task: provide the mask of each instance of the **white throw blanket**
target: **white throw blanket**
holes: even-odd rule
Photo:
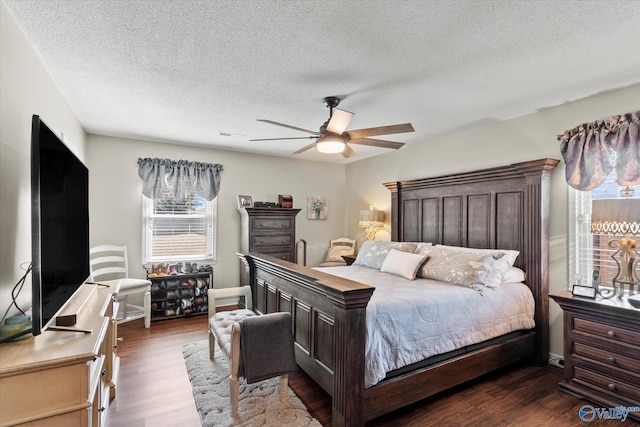
[[[409,280],[374,269],[353,265],[346,267],[317,268],[327,273],[370,285],[376,288],[367,306],[366,325],[367,334],[365,356],[365,388],[371,387],[383,379],[387,373],[435,355],[441,354],[474,344],[518,330],[533,328],[535,304],[530,290],[526,285],[519,283],[502,284],[496,289],[487,289],[482,295],[470,288],[426,279]]]

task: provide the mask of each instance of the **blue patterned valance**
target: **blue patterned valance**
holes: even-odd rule
[[[166,188],[170,188],[176,201],[184,201],[188,193],[193,190],[206,200],[211,201],[217,196],[220,188],[220,173],[224,167],[220,164],[213,164],[181,160],[175,161],[167,159],[151,158],[138,159],[139,168],[138,173],[143,182],[142,194],[151,199],[159,197]]]

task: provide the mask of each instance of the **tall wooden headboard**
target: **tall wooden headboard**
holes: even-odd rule
[[[532,289],[536,302],[535,322],[539,325],[538,336],[542,341],[540,357],[546,359],[548,355],[548,263],[549,185],[550,175],[560,160],[542,159],[476,171],[429,178],[384,183],[391,192],[392,241],[416,241],[477,248],[512,249],[521,252],[515,264],[526,272],[528,286]]]

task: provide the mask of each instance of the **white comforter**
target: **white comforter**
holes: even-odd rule
[[[317,268],[324,272],[376,287],[366,311],[366,349],[365,388],[371,387],[383,379],[391,371],[435,355],[444,353],[515,331],[534,328],[534,299],[527,285],[519,283],[502,284],[496,289],[487,289],[483,295],[470,288],[424,279],[409,280],[373,269],[354,265],[346,267]]]

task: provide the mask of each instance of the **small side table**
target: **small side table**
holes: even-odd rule
[[[355,255],[342,255],[343,260],[346,262],[347,266],[351,265],[355,261],[356,257]]]

